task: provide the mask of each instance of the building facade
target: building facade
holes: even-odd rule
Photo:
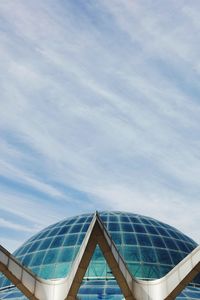
[[[93,214],[86,214],[63,220],[44,229],[40,232],[32,237],[12,254],[19,262],[22,266],[26,266],[36,276],[45,280],[58,280],[70,277],[73,269],[75,260],[80,252],[85,253],[90,252],[90,248],[95,247],[90,256],[83,258],[90,264],[85,268],[82,280],[76,294],[76,298],[82,300],[96,300],[100,299],[109,300],[136,299],[136,294],[132,296],[128,295],[131,286],[124,287],[123,278],[121,282],[120,276],[116,276],[116,267],[112,267],[112,253],[109,264],[109,256],[103,247],[104,231],[109,237],[107,241],[111,248],[116,246],[116,252],[118,256],[117,262],[121,259],[125,269],[136,281],[136,285],[145,282],[157,282],[158,279],[163,278],[192,253],[199,246],[193,240],[181,232],[171,226],[156,220],[152,218],[131,213],[117,212],[100,212],[95,220]],[[0,280],[0,299],[23,300],[28,298],[17,287],[2,274]],[[183,289],[175,298],[178,300],[200,299],[200,276],[198,275]],[[92,242],[95,238],[95,232],[92,237],[93,226],[97,226],[95,222],[99,222],[103,229],[102,234],[102,242],[93,245]],[[89,248],[85,245],[85,250],[81,250],[86,242],[91,243]],[[198,274],[198,265],[194,271]],[[86,234],[91,233],[86,241]],[[173,290],[172,293],[169,299],[173,299]],[[65,299],[72,299],[68,295]],[[165,299],[163,295],[159,299]],[[137,290],[137,285],[133,289]],[[149,297],[143,299],[153,299]]]

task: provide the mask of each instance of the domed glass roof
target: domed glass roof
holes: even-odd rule
[[[136,277],[142,279],[156,279],[162,277],[167,273],[196,247],[197,245],[194,241],[173,227],[151,218],[135,214],[118,212],[101,212],[99,215],[115,243],[120,253],[124,259],[131,273]],[[80,247],[93,216],[93,214],[86,214],[67,219],[50,226],[35,235],[14,252],[14,256],[25,265],[29,267],[34,273],[43,278],[48,279],[65,277],[69,272],[75,257]],[[79,299],[123,299],[121,292],[98,246],[97,247],[91,261],[79,292]],[[200,280],[196,279],[196,283],[185,289],[177,299],[200,299]],[[12,288],[9,293],[4,291],[0,296],[1,299],[26,299],[24,298],[19,298],[21,294],[16,288]],[[2,277],[0,283],[0,287],[4,287],[9,285],[8,280]]]

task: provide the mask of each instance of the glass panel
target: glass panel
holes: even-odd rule
[[[26,253],[27,253],[28,250],[31,246],[31,244],[27,244],[29,245],[24,246],[21,252],[20,251],[20,255],[22,255]]]
[[[169,234],[174,238],[176,239],[180,237],[179,236],[177,232],[174,231],[176,230],[168,230]]]
[[[137,245],[137,241],[135,235],[134,236],[132,232],[132,234],[128,233],[124,233],[123,237],[124,239],[124,244],[129,245]]]
[[[86,217],[80,217],[77,222],[77,224],[80,223],[82,224],[83,223],[86,221]]]
[[[44,258],[43,264],[47,264],[54,263],[56,261],[59,250],[60,249],[51,249],[53,250],[48,250],[46,253],[45,257]]]
[[[187,246],[190,252],[194,250],[195,249],[197,245],[187,243]]]
[[[137,233],[146,233],[145,227],[143,225],[135,224],[134,223],[134,228]]]
[[[83,233],[84,231],[86,233],[90,224],[89,223],[85,223],[82,228],[81,232]]]
[[[48,237],[51,237],[56,235],[60,229],[60,227],[59,229],[58,227],[54,229],[49,232]]]
[[[40,234],[37,238],[37,239],[41,239],[47,236],[50,232],[50,230],[46,230]]]
[[[176,240],[176,243],[178,247],[180,250],[180,251],[184,251],[184,252],[188,253],[188,248],[185,244],[185,243],[178,240]]]
[[[107,222],[108,216],[107,215],[103,215],[99,217],[102,219],[100,220],[104,223]]]
[[[72,226],[70,231],[71,235],[73,233],[79,233],[81,231],[82,225],[82,224],[78,225],[74,225],[73,228]]]
[[[136,262],[141,260],[140,255],[140,251],[139,247],[129,247],[127,246],[124,250],[124,257],[125,261],[132,261],[132,262],[136,261]]]
[[[146,228],[147,232],[152,234],[157,235],[158,233],[155,227],[146,225]]]
[[[118,216],[110,215],[109,218],[109,222],[116,222],[118,220],[117,217]]]
[[[62,227],[58,233],[60,235],[68,233],[70,229],[70,226],[65,226],[63,227]]]
[[[26,266],[28,266],[32,258],[32,254],[31,254],[24,256],[24,257],[22,261],[22,264]]]
[[[172,239],[168,238],[163,238],[166,245],[166,246],[170,249],[178,250],[178,248],[174,241]]]
[[[54,238],[50,246],[50,248],[56,248],[60,247],[63,243],[65,236],[59,236],[55,238]]]
[[[130,222],[129,218],[126,216],[121,215],[120,218],[121,222],[128,223]]]
[[[128,232],[133,232],[133,228],[131,224],[121,223],[122,229],[123,231]]]
[[[143,262],[150,262],[152,263],[157,261],[155,252],[153,248],[147,247],[141,247],[141,258]]]
[[[68,235],[64,241],[63,246],[72,246],[76,245],[79,235],[77,234],[72,234]]]
[[[136,223],[140,224],[141,223],[139,218],[137,217],[129,216],[129,218],[132,224],[138,224]]]
[[[41,278],[48,279],[54,278],[55,270],[55,265],[45,265],[47,266],[42,266],[39,272],[39,275]]]
[[[179,252],[177,251],[172,251],[170,252],[172,260],[175,266],[176,265],[182,260],[182,258]]]
[[[75,253],[74,250],[76,249],[73,247],[66,247],[68,248],[63,248],[62,251],[61,251],[59,256],[58,259],[59,262],[68,262],[72,261],[73,258]]]
[[[55,273],[57,278],[62,278],[66,277],[70,270],[71,264],[69,263],[64,262],[66,263],[60,263],[55,266]]]
[[[121,233],[113,233],[112,231],[111,236],[115,244],[118,245],[120,244],[121,246],[122,242],[122,238]]]
[[[81,245],[83,240],[85,236],[85,234],[79,234],[78,238],[77,245]]]
[[[46,253],[46,251],[41,251],[36,254],[34,256],[31,262],[30,266],[37,266],[41,265],[44,257]]]
[[[39,245],[39,250],[48,249],[49,246],[52,241],[52,238],[47,238],[49,239],[46,239],[42,241],[41,242],[40,247]]]
[[[142,246],[152,246],[151,239],[150,241],[149,235],[145,234],[137,234],[138,243]]]
[[[155,247],[165,248],[165,245],[162,239],[160,238],[162,237],[157,236],[153,236],[152,234],[151,238],[152,242]]]
[[[146,264],[142,266],[142,277],[145,279],[152,279],[159,278],[160,276],[160,268],[158,266],[150,264]]]
[[[140,221],[144,224],[148,224],[147,225],[151,224],[150,221],[144,218],[140,217]]]
[[[36,251],[39,246],[41,243],[41,241],[36,241],[36,242],[32,244],[32,245],[28,250],[27,252],[30,252],[28,253]]]
[[[162,277],[166,275],[167,273],[171,271],[172,267],[168,266],[161,266],[163,265],[159,266],[160,273],[160,277]]]
[[[169,251],[168,251],[164,249],[157,249],[156,254],[157,252],[158,260],[164,264],[167,264],[172,265],[172,261],[170,255],[169,256]]]
[[[101,250],[100,250],[99,246],[97,246],[93,255],[92,259],[95,261],[101,261],[105,262],[105,259],[103,255]]]
[[[160,235],[169,237],[170,236],[167,231],[168,230],[163,229],[162,227],[158,227],[156,228],[157,230],[160,234]]]
[[[111,231],[120,231],[120,228],[118,223],[109,223],[108,230]]]
[[[129,269],[130,271],[133,275],[134,276],[137,278],[142,278],[142,267],[140,263],[129,263]]]

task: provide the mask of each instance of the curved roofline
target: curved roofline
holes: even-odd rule
[[[195,243],[197,247],[198,244],[194,239],[190,237],[179,229],[174,226],[168,224],[158,219],[141,214],[137,213],[127,212],[129,211],[111,210],[101,210],[103,211],[95,211],[83,213],[76,215],[67,217],[56,222],[48,225],[46,227],[39,231],[40,232],[48,228],[66,220],[66,221],[72,219],[87,215],[91,215],[92,216],[97,212],[98,212],[99,215],[105,213],[111,213],[115,214],[115,213],[132,215],[138,217],[140,217],[148,219],[153,221],[158,222],[163,225],[172,228],[174,231],[174,229],[188,238],[194,243]],[[26,243],[29,239],[25,242]],[[30,240],[32,238],[31,236]],[[37,232],[36,234],[38,234]],[[35,234],[34,235],[35,237]]]

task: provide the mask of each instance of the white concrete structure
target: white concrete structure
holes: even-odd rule
[[[200,271],[200,245],[195,249],[165,276],[160,279],[150,281],[138,280],[131,275],[123,259],[119,253],[107,230],[96,212],[89,227],[75,260],[72,268],[68,276],[64,279],[50,280],[45,280],[35,276],[32,272],[22,265],[4,248],[0,246],[0,270],[27,298],[35,300],[75,300],[82,281],[97,244],[99,245],[108,264],[119,285],[126,300],[155,300],[174,299],[192,280]]]

